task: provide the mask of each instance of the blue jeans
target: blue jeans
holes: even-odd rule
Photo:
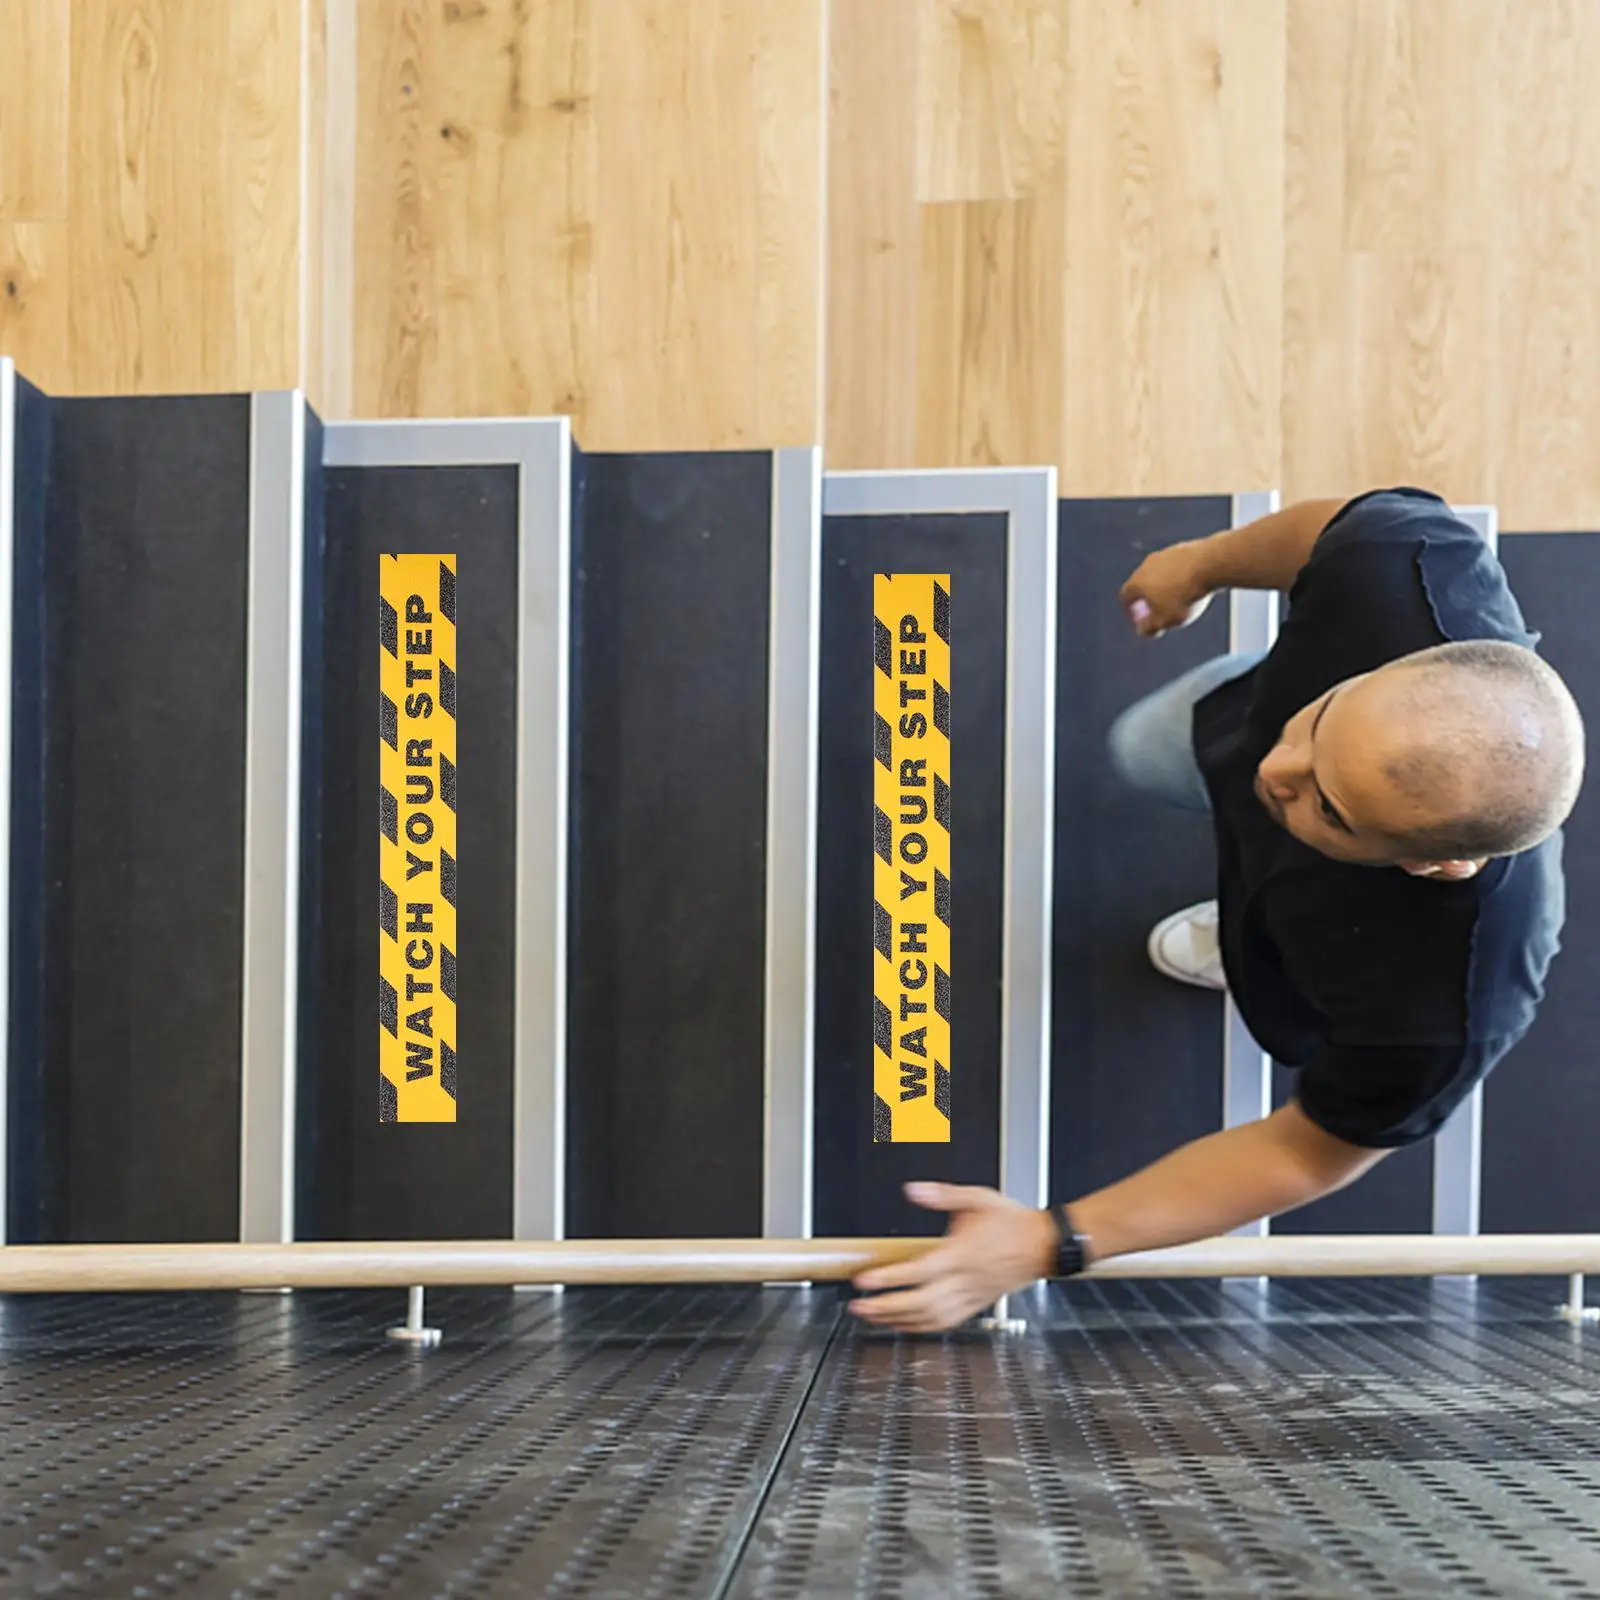
[[[1209,798],[1193,752],[1193,714],[1196,703],[1224,683],[1243,675],[1263,660],[1266,652],[1245,652],[1218,657],[1197,666],[1128,708],[1118,718],[1108,734],[1108,748],[1114,770],[1128,786],[1179,810],[1209,815]]]

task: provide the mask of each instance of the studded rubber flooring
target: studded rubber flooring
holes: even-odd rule
[[[429,1296],[443,1346],[420,1352],[385,1340],[404,1297],[381,1294],[0,1300],[0,1595],[352,1596],[785,1597],[1283,1596],[1372,1600],[1600,1594],[1600,1328],[1576,1329],[1552,1315],[1563,1284],[1078,1285],[1013,1301],[1030,1332],[902,1342],[860,1332],[830,1290],[470,1293]]]

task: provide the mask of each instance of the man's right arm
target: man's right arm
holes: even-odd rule
[[[1229,1233],[1247,1223],[1297,1209],[1356,1181],[1388,1154],[1388,1150],[1360,1148],[1324,1133],[1293,1100],[1268,1117],[1201,1137],[1126,1178],[1070,1204],[1068,1210],[1074,1229],[1087,1238],[1092,1260],[1184,1244]]]
[[[1120,595],[1141,634],[1154,635],[1193,621],[1214,593],[1231,588],[1290,591],[1324,530],[1348,501],[1344,499],[1304,500],[1243,526],[1153,552],[1126,582]]]
[[[1313,551],[1319,537],[1348,500],[1340,499],[1305,500],[1240,527],[1224,531],[1199,542],[1202,573],[1211,590],[1238,588],[1290,591]]]

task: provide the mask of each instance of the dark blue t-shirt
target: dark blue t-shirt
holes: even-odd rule
[[[1218,854],[1221,943],[1230,992],[1258,1044],[1298,1073],[1297,1098],[1309,1118],[1333,1136],[1365,1148],[1397,1148],[1427,1139],[1530,1027],[1558,944],[1565,911],[1560,835],[1528,852],[1491,862],[1473,879],[1457,883],[1415,878],[1399,869],[1340,864],[1301,844],[1273,821],[1253,794],[1252,776],[1289,719],[1336,684],[1413,652],[1455,640],[1496,639],[1536,646],[1497,559],[1483,540],[1436,496],[1405,488],[1363,496],[1343,508],[1324,532],[1296,583],[1276,646],[1253,672],[1202,699],[1194,716],[1194,748],[1212,800]]]

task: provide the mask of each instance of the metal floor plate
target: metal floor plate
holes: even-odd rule
[[[443,1346],[424,1352],[388,1343],[383,1332],[404,1308],[393,1294],[9,1301],[0,1324],[0,1594],[272,1596],[702,1596],[718,1588],[836,1323],[831,1294],[704,1292],[430,1295],[429,1320],[445,1327]]]
[[[1479,1284],[1082,1285],[1012,1302],[1035,1326],[1027,1336],[894,1342],[840,1320],[832,1291],[633,1291],[429,1296],[444,1346],[420,1353],[384,1340],[404,1297],[368,1294],[0,1300],[0,1597],[37,1595],[750,1597],[1275,1596],[1415,1600],[1436,1596],[1600,1595],[1600,1330],[1572,1328],[1552,1315],[1560,1285]]]
[[[1600,1341],[1555,1319],[1556,1288],[1282,1284],[1272,1285],[1084,1285],[1044,1303],[1047,1327],[1024,1338],[914,1343],[858,1335],[840,1343],[791,1446],[732,1593],[774,1599],[828,1594],[874,1597],[1055,1595],[1185,1597],[1254,1595],[1393,1600],[1441,1596],[1600,1595]]]

